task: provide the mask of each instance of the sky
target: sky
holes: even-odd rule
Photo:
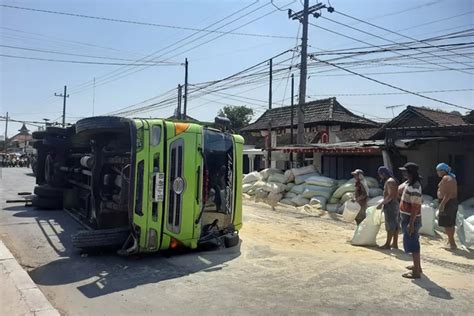
[[[16,1],[2,0],[0,4],[74,14],[74,16],[0,7],[0,69],[0,116],[8,114],[14,120],[41,121],[45,118],[60,122],[63,99],[53,95],[62,92],[65,84],[68,88],[66,121],[72,123],[83,117],[108,114],[136,104],[140,107],[168,100],[172,100],[129,115],[140,117],[166,117],[172,115],[176,106],[177,86],[184,83],[184,60],[188,57],[190,91],[203,87],[202,83],[222,79],[254,65],[263,63],[250,71],[262,72],[254,83],[245,80],[235,81],[233,88],[210,93],[208,87],[191,93],[188,100],[188,115],[204,121],[211,121],[224,105],[246,105],[255,109],[255,120],[268,106],[268,59],[286,51],[283,55],[274,58],[273,107],[290,105],[290,72],[295,74],[295,95],[298,91],[299,69],[298,51],[290,51],[301,44],[300,22],[288,18],[287,9],[302,10],[302,0],[265,0],[256,1],[208,0],[181,1],[69,0]],[[308,51],[314,53],[345,49],[379,49],[383,45],[419,40],[472,29],[474,21],[474,3],[469,0],[356,0],[330,0],[336,12],[332,13],[322,10],[320,18],[310,17]],[[465,36],[446,41],[429,42],[434,44],[463,43],[464,48],[435,48],[408,50],[344,59],[336,63],[341,67],[394,86],[466,108],[474,108],[474,64],[471,46],[473,36]],[[406,105],[425,106],[464,113],[465,109],[408,94],[327,64],[308,60],[307,101],[334,96],[341,104],[357,114],[379,121],[388,120],[403,110]],[[420,52],[418,59],[390,59],[367,65],[355,65],[354,62],[376,58],[391,58]],[[22,124],[10,122],[8,130],[9,137],[16,133]],[[341,55],[317,55],[317,59],[328,60]],[[154,24],[121,23],[107,19],[116,19]],[[385,30],[357,21],[343,14],[371,23]],[[4,134],[5,122],[0,120],[0,135]],[[106,19],[88,19],[77,15],[95,16]],[[41,58],[55,61],[36,60],[13,57]],[[222,33],[195,31],[200,29],[215,30]],[[33,132],[37,125],[27,125]]]

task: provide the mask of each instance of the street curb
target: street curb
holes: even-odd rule
[[[31,314],[32,315],[59,316],[60,314],[51,304],[33,281],[28,274],[20,265],[9,250],[0,239],[0,271],[6,271],[14,284],[17,290],[26,304]]]

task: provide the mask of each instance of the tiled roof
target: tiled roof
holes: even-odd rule
[[[335,133],[337,137],[338,137],[340,142],[346,142],[353,141],[368,140],[379,131],[380,128],[351,128],[349,129],[344,129]]]
[[[375,122],[354,114],[345,108],[334,98],[328,98],[305,103],[303,108],[304,114],[304,124],[311,124],[334,123],[342,123],[358,126],[364,126],[373,127],[379,124]],[[241,131],[254,131],[267,129],[271,120],[272,128],[290,127],[291,123],[291,107],[289,106],[268,110],[253,123],[248,126],[243,128]],[[295,106],[293,111],[294,119],[294,125],[297,125],[297,107]]]
[[[418,113],[433,122],[438,126],[448,126],[461,125],[466,124],[463,118],[460,114],[446,112],[420,107],[408,106],[407,109],[410,109]]]

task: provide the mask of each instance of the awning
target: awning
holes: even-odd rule
[[[381,152],[384,145],[384,141],[369,141],[365,142],[345,142],[329,144],[311,144],[303,146],[287,146],[277,147],[272,150],[279,150],[286,153],[315,153],[344,154],[344,153],[351,154],[376,154]]]

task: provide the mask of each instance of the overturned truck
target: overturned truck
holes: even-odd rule
[[[80,120],[69,128],[52,127],[33,133],[38,156],[35,166],[36,184],[33,205],[41,209],[65,209],[87,228],[73,235],[73,243],[77,248],[86,249],[101,247],[115,247],[124,255],[141,252],[153,252],[182,246],[192,248],[214,244],[229,247],[237,245],[239,241],[238,232],[242,225],[242,207],[241,194],[243,137],[226,132],[225,120],[216,120],[220,129],[194,123],[156,119],[131,119],[116,117],[93,117]]]

